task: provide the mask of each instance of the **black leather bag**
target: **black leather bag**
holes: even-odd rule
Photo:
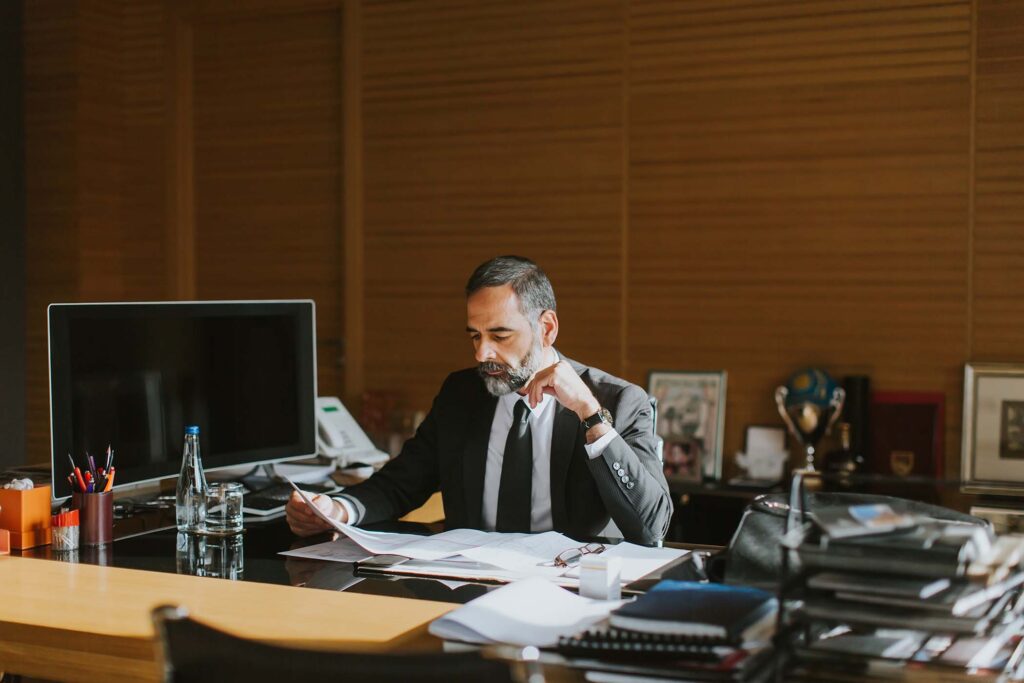
[[[790,512],[790,496],[786,494],[765,494],[757,498],[748,506],[726,551],[718,556],[708,573],[726,583],[751,585],[775,591],[781,577],[782,551],[780,542],[785,531],[787,518]],[[936,505],[883,495],[837,492],[809,492],[804,494],[805,512],[812,514],[816,511],[831,508],[847,508],[852,505],[871,504],[887,504],[895,512],[972,525],[987,526],[988,521]]]

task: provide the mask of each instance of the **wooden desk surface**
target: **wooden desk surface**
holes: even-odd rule
[[[154,630],[148,614],[158,604],[185,605],[196,618],[229,632],[249,638],[307,648],[366,650],[419,649],[433,642],[426,629],[429,622],[455,608],[454,604],[225,580],[8,556],[0,558],[0,585],[4,588],[0,606],[0,671],[67,681],[95,681],[99,680],[160,681]]]

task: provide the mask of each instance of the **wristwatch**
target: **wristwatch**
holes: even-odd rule
[[[603,423],[610,426],[614,426],[613,418],[610,412],[602,406],[597,412],[583,420],[582,423],[585,431],[586,431],[599,424]]]

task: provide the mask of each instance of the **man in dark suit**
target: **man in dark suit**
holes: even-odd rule
[[[336,498],[318,497],[314,502],[325,513],[338,521],[361,524],[395,519],[423,504],[436,490],[442,493],[446,526],[515,532],[559,531],[579,538],[610,533],[612,521],[625,539],[646,544],[662,539],[673,509],[658,455],[650,399],[642,388],[559,355],[554,346],[559,327],[553,290],[546,275],[531,260],[505,255],[478,266],[467,284],[467,332],[474,345],[477,367],[452,373],[444,382],[426,418],[398,456],[363,483],[349,488]],[[329,527],[294,493],[285,511],[293,532],[307,536]]]

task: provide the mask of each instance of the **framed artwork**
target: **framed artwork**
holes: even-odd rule
[[[869,414],[870,436],[870,446],[866,455],[867,471],[874,474],[904,477],[914,476],[944,479],[944,453],[945,431],[944,417],[945,395],[939,392],[874,392],[871,397]]]
[[[1024,533],[1024,510],[1018,509],[1010,509],[986,506],[971,506],[970,511],[971,515],[983,518],[991,523],[994,531],[998,534],[1007,534],[1012,533],[1019,534]]]
[[[663,461],[667,475],[696,481],[722,479],[722,448],[727,374],[724,370],[711,372],[665,371],[651,371],[648,380],[648,393],[658,400],[657,434],[664,440]]]
[[[1024,491],[1024,366],[1012,364],[980,363],[967,363],[965,368],[962,456],[961,469],[962,490],[968,492],[1019,495]]]

